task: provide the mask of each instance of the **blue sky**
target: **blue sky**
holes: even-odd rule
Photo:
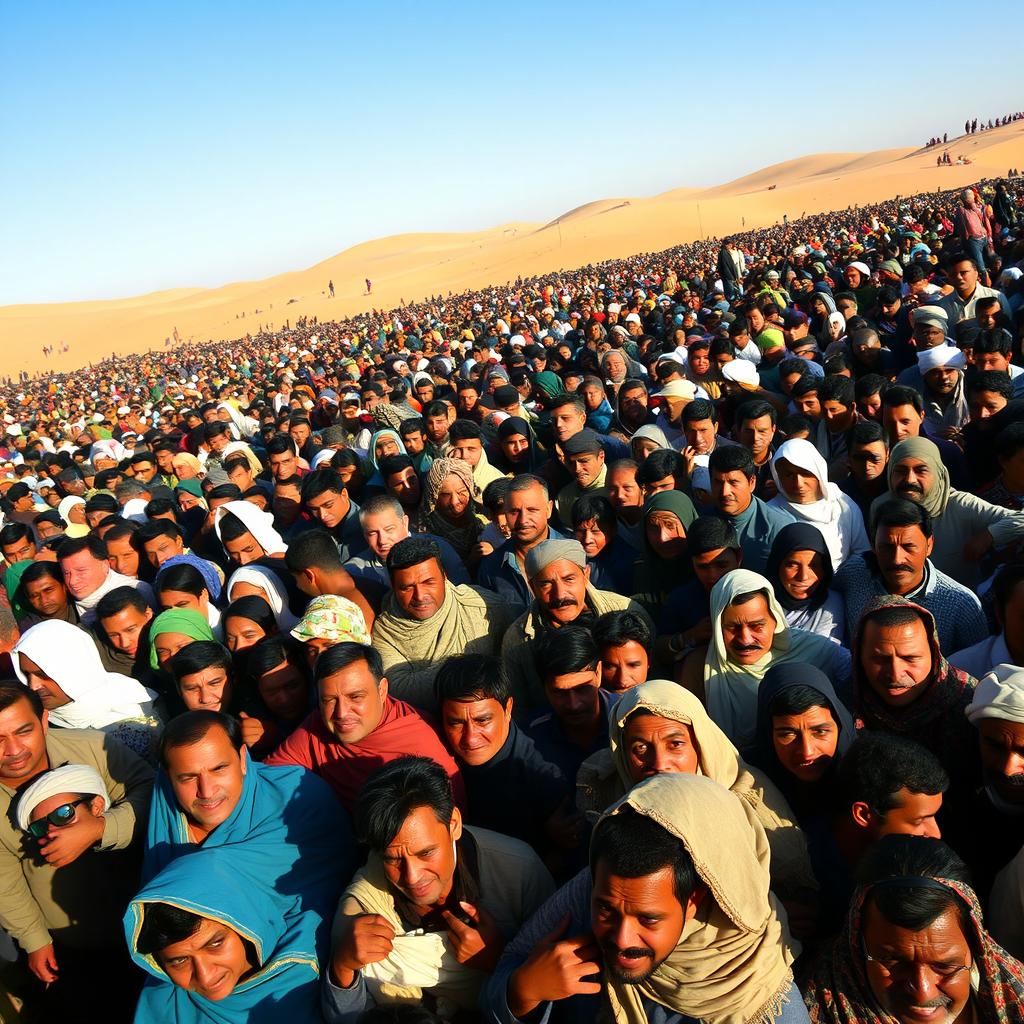
[[[319,3],[37,4],[0,0],[0,304],[113,297],[172,287],[207,286],[301,268],[367,239],[406,231],[471,230],[514,220],[546,220],[589,200],[715,183],[803,153],[910,145],[962,124],[967,116],[991,116],[1022,106],[1019,32],[999,29],[1020,23],[1013,4],[994,2],[970,16],[969,40],[960,38],[963,8],[952,3],[835,5],[550,3]]]

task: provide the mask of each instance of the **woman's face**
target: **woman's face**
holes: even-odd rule
[[[506,458],[512,462],[518,462],[526,457],[529,445],[528,439],[524,436],[520,434],[512,434],[500,442],[502,451]]]
[[[154,641],[154,646],[160,667],[164,668],[173,656],[186,646],[194,642],[194,638],[181,633],[172,632],[158,634]]]
[[[636,461],[641,462],[652,452],[658,449],[658,445],[654,440],[647,438],[640,438],[638,439],[633,439],[632,443],[633,453]]]
[[[225,644],[233,654],[252,646],[267,635],[263,629],[253,620],[237,615],[231,615],[224,624]]]
[[[178,504],[182,511],[186,512],[201,506],[201,500],[185,491],[178,491]]]
[[[699,752],[690,725],[643,711],[631,716],[623,729],[621,742],[630,776],[634,784],[654,775],[665,773],[695,774],[699,766]]]
[[[286,660],[272,670],[261,675],[258,680],[258,690],[263,701],[272,714],[288,722],[302,717],[308,711],[309,686],[305,675],[296,667]]]
[[[187,592],[170,590],[162,590],[158,596],[162,611],[173,608],[196,611],[205,617],[208,609],[208,592],[204,589],[199,596]]]
[[[699,376],[703,376],[709,372],[711,364],[708,349],[703,349],[689,353],[689,364],[694,375]]]
[[[375,455],[378,462],[383,459],[400,453],[399,446],[395,438],[389,435],[385,435],[377,440],[375,447]]]
[[[645,524],[646,537],[657,557],[669,559],[677,557],[685,553],[687,548],[685,527],[673,513],[666,511],[660,511],[648,514]]]
[[[823,571],[823,560],[820,553],[806,550],[792,552],[782,560],[779,572],[782,586],[790,596],[797,600],[805,600],[812,595],[821,580]]]
[[[817,706],[799,714],[772,716],[772,738],[775,751],[781,765],[801,782],[816,782],[822,778],[835,756],[838,742],[839,728],[828,708]]]
[[[245,581],[240,581],[232,585],[229,596],[229,600],[233,601],[245,596],[257,596],[269,602],[268,594],[255,584]]]
[[[437,509],[449,520],[458,520],[464,515],[469,505],[471,496],[469,491],[461,479],[454,475],[449,475],[441,486],[437,501]]]
[[[822,497],[820,484],[818,478],[813,474],[792,464],[785,459],[781,459],[775,464],[781,486],[788,499],[795,504],[807,504],[818,500]]]

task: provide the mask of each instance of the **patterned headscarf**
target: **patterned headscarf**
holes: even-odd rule
[[[371,640],[362,611],[354,602],[337,595],[321,595],[310,601],[302,618],[291,631],[291,636],[303,642],[312,639],[326,639],[337,643],[352,642],[369,645]]]
[[[477,505],[473,498],[474,484],[472,468],[460,459],[442,458],[433,462],[425,480],[419,513],[417,519],[421,532],[428,532],[447,540],[463,558],[473,549],[483,529],[483,524],[477,515]],[[456,476],[466,487],[471,498],[461,524],[453,524],[437,510],[437,503],[442,485],[451,476]]]

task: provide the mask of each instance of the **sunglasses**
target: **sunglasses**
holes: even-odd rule
[[[60,805],[42,818],[30,823],[27,830],[36,839],[44,838],[48,833],[50,825],[57,827],[65,827],[71,824],[75,819],[77,806],[89,801],[92,797],[83,797],[75,801]]]

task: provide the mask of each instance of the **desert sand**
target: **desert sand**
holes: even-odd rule
[[[262,326],[278,329],[304,315],[335,319],[374,307],[388,308],[432,294],[441,294],[665,248],[691,240],[769,225],[788,217],[957,187],[1024,166],[1024,121],[952,141],[946,147],[954,160],[962,154],[973,162],[968,166],[936,167],[936,155],[943,149],[892,149],[866,153],[830,153],[800,157],[707,189],[680,188],[647,198],[608,198],[577,207],[547,224],[510,223],[479,232],[396,235],[360,244],[306,269],[214,288],[181,288],[122,299],[0,307],[0,342],[4,354],[3,373],[70,370],[117,353],[159,350],[176,329],[181,340],[203,341],[239,337]],[[70,350],[44,358],[41,346],[65,342]],[[365,296],[365,277],[373,280],[373,297]],[[328,280],[334,281],[336,297],[327,297]]]

